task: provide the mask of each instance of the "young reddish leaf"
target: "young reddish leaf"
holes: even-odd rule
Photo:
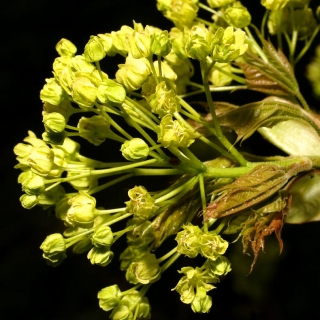
[[[248,138],[257,130],[261,127],[271,127],[280,122],[290,120],[299,120],[312,126],[320,136],[320,131],[319,127],[312,118],[309,113],[300,108],[299,106],[287,100],[274,97],[269,97],[259,102],[251,103],[222,114],[218,116],[219,122],[221,126],[225,126],[234,130],[237,134],[237,142],[240,140],[244,140]]]
[[[293,164],[287,167],[283,167],[273,164],[259,164],[246,174],[234,181],[234,182],[219,189],[213,192],[219,196],[207,207],[205,215],[205,222],[211,218],[215,218],[215,219],[237,213],[253,206],[268,198],[284,187],[290,178],[300,172],[308,170],[312,167],[311,161],[307,158],[301,158],[301,162]]]

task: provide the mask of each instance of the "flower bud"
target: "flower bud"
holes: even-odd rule
[[[95,264],[103,267],[108,265],[112,260],[114,255],[112,251],[111,252],[109,248],[101,248],[93,247],[89,252],[87,256],[91,263],[91,264]]]
[[[199,242],[202,235],[202,231],[201,230],[198,226],[194,226],[194,225],[189,224],[182,226],[183,230],[177,233],[175,240],[178,242],[177,249],[178,252],[187,256],[191,258],[193,258],[197,256],[199,252]]]
[[[168,31],[166,30],[164,31],[159,32],[161,33],[156,33],[151,36],[151,45],[150,49],[153,54],[160,56],[165,56],[169,54],[171,50],[172,45],[170,41]]]
[[[73,57],[77,51],[77,49],[75,45],[70,41],[66,39],[62,38],[57,44],[55,48],[59,55],[62,56]]]
[[[65,240],[61,234],[57,233],[47,236],[46,238],[39,248],[43,250],[43,256],[46,260],[47,264],[53,266],[57,266],[67,257],[65,253],[66,251],[66,247]]]
[[[43,121],[46,131],[50,132],[51,133],[60,133],[64,131],[66,125],[66,121],[63,115],[59,113],[55,112],[51,112],[53,113],[47,113],[43,114]]]
[[[45,188],[45,186],[44,179],[30,170],[21,174],[20,175],[18,180],[22,185],[22,190],[28,195],[39,195],[44,192]]]
[[[111,228],[108,226],[101,225],[96,228],[95,227],[94,233],[92,237],[92,243],[98,248],[108,247],[108,248],[112,245],[113,241],[113,234]]]
[[[224,86],[228,85],[232,82],[232,78],[224,73],[220,72],[216,67],[228,73],[232,74],[232,68],[230,63],[222,63],[216,62],[214,67],[210,73],[209,76],[209,80],[213,85],[218,86]]]
[[[216,61],[221,63],[228,62],[232,61],[236,59],[241,55],[245,53],[249,45],[245,43],[245,32],[239,29],[233,32],[233,27],[228,27],[222,32],[222,28],[218,29],[215,35],[215,39],[216,43],[213,50],[212,57]]]
[[[63,144],[64,140],[66,136],[66,132],[64,131],[60,133],[46,132],[43,133],[42,136],[43,141],[47,143],[48,144],[55,145],[59,145]]]
[[[103,59],[106,55],[103,44],[99,37],[95,36],[91,36],[89,41],[86,45],[84,49],[84,58],[89,62],[97,62]]]
[[[49,174],[52,169],[54,165],[54,152],[47,146],[39,146],[41,147],[37,147],[33,148],[27,160],[28,165],[31,167],[31,170],[40,175],[45,176]]]
[[[212,8],[223,7],[231,4],[237,0],[207,0],[208,5]]]
[[[96,68],[93,64],[86,60],[84,56],[80,55],[77,55],[71,59],[68,65],[70,68],[70,72],[74,73],[78,72],[82,72],[87,73],[91,75],[96,69]]]
[[[98,88],[97,95],[98,99],[103,103],[109,104],[109,103],[118,105],[123,103],[126,97],[126,92],[123,86],[120,84],[112,80],[108,79],[106,80],[105,80],[100,84]]]
[[[80,73],[75,79],[75,80],[72,85],[72,92],[71,94],[74,101],[79,104],[80,107],[89,108],[93,107],[96,101],[97,95],[97,86],[98,86],[97,82],[95,78],[90,76],[83,73]]]
[[[101,115],[97,115],[90,118],[81,117],[77,126],[78,130],[79,128],[79,133],[81,137],[87,140],[91,143],[97,146],[104,142],[107,137],[112,133],[110,129],[110,124],[107,122],[105,120]]]
[[[66,221],[72,225],[77,225],[86,227],[87,226],[92,226],[95,216],[94,211],[95,213],[95,208],[96,202],[95,198],[92,197],[85,193],[80,191],[80,194],[70,199],[68,202],[71,205],[67,213]]]
[[[145,141],[140,138],[133,138],[130,140],[126,140],[122,145],[120,151],[121,151],[124,158],[129,161],[141,161],[146,159],[149,153],[149,148]]]
[[[81,254],[85,252],[86,252],[92,248],[92,244],[91,239],[90,237],[84,237],[83,239],[76,243],[73,247],[73,252],[77,254]]]
[[[201,255],[211,260],[215,260],[220,256],[218,255],[223,255],[226,251],[228,247],[228,242],[221,238],[221,236],[214,233],[205,233],[200,237],[199,242],[200,251]]]
[[[76,160],[79,154],[80,147],[79,143],[78,143],[74,141],[69,138],[65,138],[65,139],[62,145],[55,146],[52,148],[56,149],[60,149],[63,150],[66,158],[72,160]]]
[[[29,195],[25,194],[21,196],[19,200],[20,200],[22,206],[26,209],[30,209],[37,205],[38,203],[38,199],[36,195]]]
[[[106,33],[104,34],[98,34],[98,36],[100,40],[103,45],[106,55],[111,56],[115,56],[117,52],[113,44],[113,42],[112,37],[110,33]]]
[[[223,276],[227,274],[227,273],[231,271],[231,268],[229,260],[224,256],[221,256],[221,255],[217,257],[216,260],[207,259],[204,265],[204,267],[208,270],[209,274],[212,278],[217,277]]]
[[[154,212],[155,213],[158,208],[155,204],[154,200],[143,186],[137,186],[129,190],[128,194],[130,199],[130,201],[126,202],[128,212],[132,212],[135,216],[136,217],[142,220],[144,220],[148,219],[153,216]]]
[[[197,15],[197,12],[199,8],[193,0],[183,0],[185,1],[177,0],[172,0],[169,4],[168,2],[168,6],[164,12],[164,16],[173,22],[178,28],[182,28],[185,26],[190,27],[192,24]]]
[[[130,264],[130,265],[126,272],[126,278],[130,283],[135,284],[141,283],[146,284],[154,282],[160,279],[161,269],[155,255],[153,254],[147,253],[140,259]]]
[[[64,90],[54,78],[49,78],[51,79],[45,79],[46,83],[43,88],[40,92],[40,98],[44,103],[46,102],[56,106],[60,104],[65,97],[65,93]]]
[[[44,210],[45,209],[46,209],[57,204],[65,195],[66,193],[64,189],[61,185],[58,185],[54,187],[43,193],[38,196],[38,205],[42,206]]]
[[[87,191],[88,190],[94,188],[98,185],[98,181],[97,177],[90,175],[89,176],[83,177],[69,181],[68,182],[73,188],[80,191],[81,190]],[[90,173],[91,168],[86,168],[88,169],[83,169],[79,172],[75,171],[69,171],[67,174],[67,178],[72,177],[80,175],[87,172],[88,173]]]
[[[177,96],[173,91],[174,90],[168,90],[164,81],[161,82],[161,83],[156,86],[156,92],[153,94],[151,94],[148,100],[150,106],[153,113],[159,114],[160,117],[164,117],[165,115],[174,113],[175,112],[179,112],[181,108],[180,105],[179,100]]]
[[[214,36],[212,32],[207,29],[203,24],[199,24],[194,26],[190,30],[185,27],[186,40],[185,45],[185,49],[189,57],[199,60],[204,60],[209,54],[212,50]]]
[[[182,127],[178,121],[172,119],[172,117],[169,113],[162,118],[159,128],[158,140],[165,148],[172,147],[188,147],[194,142],[195,138],[195,134],[188,129]]]
[[[138,246],[134,245],[130,245],[121,253],[120,258],[121,261],[120,268],[123,271],[127,270],[131,263],[138,261],[147,253],[149,253],[150,249],[149,249],[148,245],[142,245]]]
[[[133,91],[138,90],[151,72],[148,60],[146,58],[136,59],[129,55],[126,59],[126,64],[119,64],[119,69],[116,73],[116,77],[117,81],[123,85],[128,91]]]
[[[150,49],[151,47],[151,37],[144,32],[145,31],[141,32],[134,31],[134,32],[128,35],[127,36],[128,50],[132,57],[136,59],[145,58],[149,57],[152,54]]]
[[[118,286],[117,285],[113,285],[108,287],[104,288],[98,292],[99,305],[104,311],[108,311],[113,309],[114,308],[119,304],[121,296],[121,292]]]
[[[122,298],[117,306],[113,310],[110,316],[111,320],[131,320],[135,318],[138,319],[151,319],[150,310],[150,305],[148,300],[146,297],[142,297],[139,292],[134,290],[130,290],[130,292],[124,296]]]
[[[111,32],[111,36],[113,45],[116,51],[123,56],[125,56],[128,54],[129,48],[127,41],[127,36],[132,34],[135,30],[128,26],[124,25],[125,26],[122,26],[120,30],[116,32]]]
[[[60,103],[60,104],[56,106],[48,103],[44,103],[43,108],[42,116],[43,114],[43,116],[50,113],[58,113],[62,115],[65,119],[65,122],[68,122],[70,116],[75,113],[75,108],[72,107],[70,100],[65,100]]]
[[[238,1],[234,3],[233,2],[232,6],[227,7],[227,8],[224,12],[224,16],[229,24],[235,27],[236,28],[244,28],[248,26],[250,24],[251,20],[251,16],[246,7],[243,6],[240,1]]]
[[[69,209],[71,205],[70,206],[69,201],[70,197],[64,197],[56,204],[55,209],[55,216],[59,219],[63,221],[66,221],[67,216],[67,212]]]
[[[193,312],[198,313],[207,313],[209,312],[212,305],[212,298],[206,294],[206,292],[204,288],[202,287],[197,290],[197,293],[191,304],[191,309],[192,307]]]
[[[170,32],[170,39],[172,44],[172,48],[173,52],[181,59],[185,59],[188,58],[188,55],[185,49],[185,44],[187,36],[184,32],[177,28],[172,28]]]
[[[290,0],[261,0],[262,7],[263,6],[267,8],[265,9],[272,10],[279,10],[284,8],[288,2]]]

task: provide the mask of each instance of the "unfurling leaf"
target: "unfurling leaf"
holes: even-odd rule
[[[296,95],[299,91],[299,87],[295,77],[294,73],[290,64],[286,57],[281,50],[277,51],[271,43],[261,38],[263,45],[263,50],[269,62],[264,61],[256,55],[248,52],[246,54],[246,63],[238,63],[239,67],[243,70],[249,89],[250,89],[271,94],[284,95]]]
[[[250,244],[251,244],[251,248],[254,254],[254,258],[252,263],[250,273],[257,260],[260,249],[264,250],[264,238],[274,232],[278,240],[281,254],[283,247],[283,243],[281,237],[281,233],[285,218],[290,208],[292,199],[291,195],[286,192],[279,192],[279,194],[275,200],[255,210],[249,210],[230,220],[228,228],[223,232],[226,234],[231,234],[241,231],[238,237],[242,236],[243,252],[247,252]]]
[[[207,221],[211,218],[215,218],[215,219],[233,214],[249,208],[261,202],[274,194],[279,190],[284,187],[290,178],[300,172],[310,169],[312,165],[310,160],[307,158],[301,158],[301,162],[293,164],[287,167],[281,167],[275,164],[259,164],[246,174],[234,181],[234,182],[219,189],[213,192],[217,197],[206,209],[205,221]]]
[[[232,128],[238,134],[237,141],[242,140],[242,141],[248,138],[257,130],[262,127],[272,127],[278,123],[289,120],[294,120],[301,121],[315,129],[320,137],[320,131],[319,127],[307,112],[302,109],[297,105],[289,101],[275,97],[269,97],[259,102],[251,103],[225,113],[218,116],[220,125]]]

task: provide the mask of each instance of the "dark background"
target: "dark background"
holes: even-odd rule
[[[109,315],[98,307],[97,292],[108,285],[119,283],[122,289],[128,288],[124,280],[124,275],[118,270],[117,255],[112,264],[104,268],[91,265],[85,255],[68,254],[68,258],[59,268],[49,268],[41,257],[40,245],[47,235],[64,230],[63,225],[54,216],[37,207],[29,211],[22,209],[19,200],[22,191],[16,182],[19,172],[12,167],[16,163],[12,148],[27,135],[27,130],[33,130],[39,137],[43,131],[41,112],[42,106],[38,96],[46,78],[51,78],[52,62],[56,56],[55,45],[61,38],[67,38],[76,45],[80,54],[91,35],[119,30],[122,24],[132,25],[132,20],[169,29],[172,25],[156,9],[155,0],[91,1],[82,3],[74,0],[56,1],[29,0],[2,1],[0,14],[1,34],[0,65],[0,84],[2,116],[1,121],[1,170],[0,269],[0,319],[20,317],[38,320],[43,319],[63,320],[68,319],[106,319]],[[265,253],[261,254],[253,272],[248,275],[252,257],[242,255],[240,242],[231,246],[228,256],[232,262],[233,270],[212,293],[213,301],[212,311],[205,315],[194,315],[190,307],[179,302],[179,295],[171,290],[180,278],[176,270],[183,266],[202,264],[182,258],[164,275],[160,282],[154,284],[147,295],[152,305],[152,319],[306,319],[318,312],[320,283],[319,235],[320,224],[314,223],[299,226],[287,225],[283,229],[284,250],[280,257],[275,239],[267,241]],[[305,96],[313,107],[317,103],[312,97],[309,86],[304,77],[304,65],[311,57],[307,56],[299,65],[296,71]],[[254,22],[260,23],[261,15],[260,1],[246,1],[242,4],[251,5]],[[117,198],[118,190],[112,191],[107,196],[121,203],[125,200],[125,186],[118,188],[122,195]],[[111,59],[103,66],[112,79],[118,61]],[[120,242],[114,252],[122,250]],[[110,150],[104,150],[105,155],[110,155]],[[244,96],[235,96],[240,100]],[[259,148],[260,142],[255,147]]]

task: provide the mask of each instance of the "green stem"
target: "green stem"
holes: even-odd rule
[[[229,77],[238,82],[244,84],[246,84],[246,80],[243,78],[236,75],[232,73],[230,73],[226,71],[219,67],[215,64],[213,68],[217,70],[221,73],[228,76]]]
[[[212,120],[217,137],[219,140],[225,147],[235,158],[241,166],[246,166],[247,162],[244,158],[233,146],[227,139],[223,134],[219,124],[218,119],[216,115],[212,98],[208,82],[208,77],[206,61],[202,61],[200,62],[201,66],[201,70],[205,92],[210,111],[212,115]]]
[[[204,177],[203,174],[199,174],[199,185],[200,193],[202,208],[203,215],[205,218],[206,214],[206,207],[207,207],[206,203],[207,203],[205,187],[204,181]],[[204,228],[204,232],[208,232],[208,224],[209,223],[205,222],[203,228]]]
[[[103,82],[103,76],[100,65],[99,61],[96,61],[95,64],[101,79]]]
[[[155,79],[157,86],[159,83],[159,78],[158,78],[156,70],[153,63],[153,62],[151,55],[148,59],[147,57],[151,70],[153,75]]]
[[[168,259],[170,257],[177,251],[177,247],[174,248],[170,251],[158,259],[157,258],[158,263],[164,262],[163,261]]]
[[[161,268],[161,273],[165,272],[181,255],[180,253],[176,252]]]
[[[190,191],[198,181],[198,176],[194,176],[185,183],[182,185],[176,188],[164,195],[160,197],[155,200],[155,203],[158,204],[171,198],[180,193],[185,193]]]
[[[126,212],[126,208],[117,208],[113,209],[99,210],[97,208],[95,211],[95,215],[104,215],[109,214],[122,212]]]
[[[122,176],[106,183],[92,189],[88,191],[88,194],[91,195],[107,188],[118,183],[127,179],[133,176],[132,172],[131,174],[130,172],[129,174]]]

